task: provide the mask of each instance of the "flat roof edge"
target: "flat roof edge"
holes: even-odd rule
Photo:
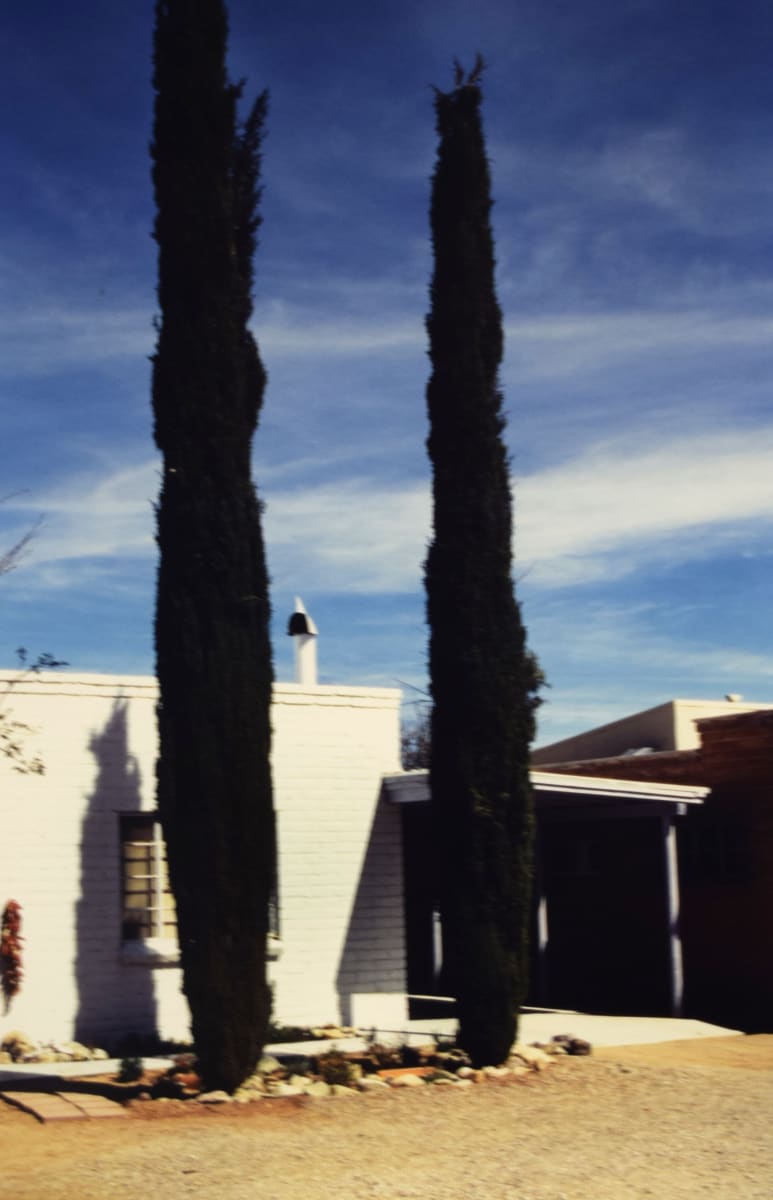
[[[650,800],[657,802],[688,804],[702,804],[711,789],[703,786],[603,778],[532,770],[529,776],[536,793],[569,794],[601,797],[613,799]],[[429,778],[426,769],[385,775],[383,781],[391,800],[397,803],[409,803],[429,800]]]
[[[590,794],[633,799],[673,800],[682,803],[702,803],[711,789],[704,786],[586,776],[534,770],[529,773],[536,792],[571,792],[577,794]]]
[[[153,675],[96,673],[86,672],[49,670],[34,671],[22,669],[0,669],[0,687],[5,685],[18,695],[58,692],[65,693],[76,688],[76,694],[87,695],[121,694],[128,690],[138,690],[156,693],[158,689],[157,678]],[[403,691],[398,687],[339,684],[320,684],[310,685],[275,680],[272,685],[272,694],[275,700],[282,697],[307,697],[311,700],[344,697],[371,699],[400,703]]]

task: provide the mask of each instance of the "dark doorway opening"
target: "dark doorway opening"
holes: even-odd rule
[[[425,802],[402,805],[402,819],[407,986],[409,1018],[413,1020],[454,1017],[456,1005],[442,998],[440,931],[439,916],[432,882],[431,855],[430,808]]]

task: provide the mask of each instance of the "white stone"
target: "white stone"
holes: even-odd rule
[[[319,1098],[325,1098],[331,1096],[330,1086],[323,1081],[311,1080],[307,1079],[302,1089],[304,1094]]]
[[[282,1081],[272,1081],[268,1086],[268,1095],[276,1097],[281,1097],[298,1096],[304,1094],[304,1088]]]
[[[511,1049],[510,1054],[511,1059],[517,1059],[534,1069],[541,1069],[540,1064],[549,1064],[552,1060],[550,1055],[546,1054],[544,1050],[521,1043],[515,1043]]]
[[[357,1086],[360,1091],[366,1092],[382,1090],[389,1090],[389,1084],[384,1080],[376,1076],[370,1075],[361,1077],[357,1082]]]
[[[202,1093],[196,1098],[198,1103],[205,1104],[217,1104],[230,1103],[233,1099],[226,1091],[218,1089]]]

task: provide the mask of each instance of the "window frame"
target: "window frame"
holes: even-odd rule
[[[123,959],[130,962],[147,962],[177,964],[179,960],[176,913],[167,874],[165,845],[158,813],[151,810],[119,814],[119,838],[121,905],[121,947]],[[141,855],[132,860],[126,852],[131,848],[147,848],[149,869],[146,875],[128,875],[128,863],[141,861]],[[145,896],[147,903],[131,905],[129,901],[130,892],[127,885],[131,878],[146,880]],[[139,837],[138,833],[141,826],[150,827],[151,837]],[[131,920],[129,915],[132,911],[144,915],[145,919]]]
[[[155,810],[119,812],[119,839],[121,935],[121,950],[124,961],[165,965],[179,965],[179,948],[174,900],[168,880],[166,848],[159,814]],[[133,923],[137,932],[131,933],[132,924],[126,916],[131,909],[127,902],[128,895],[127,850],[128,846],[151,847],[151,870],[147,876],[134,876],[149,880],[147,892],[152,903],[134,907],[136,911],[150,914],[150,933],[142,933],[143,921]],[[271,890],[268,915],[269,925],[266,946],[266,961],[275,961],[281,956],[282,947],[277,866]],[[132,837],[132,826],[152,826],[152,840]],[[171,909],[164,903],[164,896],[170,896],[173,921],[166,918]]]

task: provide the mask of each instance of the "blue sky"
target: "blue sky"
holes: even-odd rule
[[[424,324],[431,267],[427,210],[435,147],[431,84],[450,86],[452,60],[486,56],[485,119],[493,176],[499,295],[505,316],[506,356],[502,371],[516,502],[515,575],[530,639],[550,681],[538,739],[544,742],[676,695],[773,700],[773,651],[769,618],[773,573],[773,13],[763,0],[483,0],[479,4],[417,1],[268,5],[231,3],[231,74],[271,93],[253,324],[270,378],[254,450],[272,580],[276,676],[291,678],[291,648],[283,629],[297,593],[319,625],[321,681],[426,687],[422,565],[430,531],[424,393],[428,369]],[[25,561],[0,584],[0,662],[12,665],[15,646],[54,651],[79,671],[151,672],[155,565],[153,506],[159,467],[151,435],[149,384],[156,296],[148,149],[152,121],[150,0],[82,0],[72,6],[29,0],[9,7],[0,28],[4,171],[0,180],[0,378],[4,439],[0,546],[42,520]]]

